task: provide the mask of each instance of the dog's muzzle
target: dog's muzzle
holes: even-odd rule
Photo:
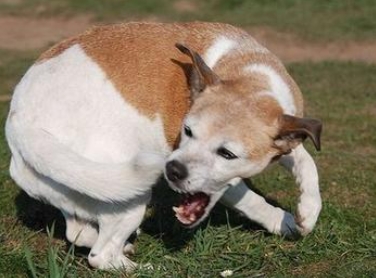
[[[186,226],[191,227],[196,225],[207,215],[206,208],[210,202],[210,196],[202,192],[187,192],[183,187],[184,182],[187,180],[189,174],[186,166],[182,163],[177,160],[172,160],[167,162],[165,168],[165,176],[167,179],[171,188],[176,191],[180,193],[185,192],[179,202],[178,206],[173,207],[177,218],[180,222]]]

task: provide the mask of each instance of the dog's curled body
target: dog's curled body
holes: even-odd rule
[[[237,80],[241,77],[249,78],[250,82],[237,85],[243,93],[261,92],[266,101],[253,112],[270,122],[276,113],[303,117],[303,104],[300,91],[277,58],[245,32],[230,25],[209,23],[164,24],[154,23],[128,23],[94,28],[78,36],[66,40],[46,51],[28,71],[15,89],[6,126],[6,135],[12,154],[10,170],[12,179],[32,197],[48,202],[61,210],[67,222],[67,238],[76,244],[90,247],[89,264],[101,268],[121,267],[132,268],[135,264],[123,255],[123,246],[128,237],[140,225],[150,193],[151,188],[163,171],[166,158],[177,147],[183,119],[191,107],[192,91],[189,76],[192,72],[192,60],[175,47],[176,42],[188,46],[201,56],[205,63],[223,80]],[[252,217],[273,233],[288,233],[289,229],[298,229],[291,214],[265,204],[249,192],[239,197],[239,188],[244,191],[245,187],[241,185],[223,195],[224,202]],[[294,150],[308,166],[301,170],[288,163],[300,183],[311,189],[307,204],[313,204],[313,212],[303,203],[301,228],[308,232],[314,227],[321,205],[315,168],[311,178],[301,174],[315,165],[299,147]],[[263,212],[275,215],[273,220],[261,220],[262,215],[246,205],[246,200],[258,203]],[[288,160],[287,152],[283,159]]]

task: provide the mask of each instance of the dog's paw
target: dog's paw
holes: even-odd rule
[[[316,223],[321,210],[321,199],[313,198],[305,198],[303,203],[303,201],[301,201],[298,205],[298,209],[297,214],[295,220],[300,234],[304,236],[310,233],[313,229]]]
[[[293,215],[287,212],[284,212],[279,231],[278,235],[279,234],[286,237],[291,238],[295,238],[299,236],[300,232],[295,221],[295,219]]]
[[[299,231],[295,221],[295,219],[293,215],[285,211],[280,208],[276,208],[273,212],[273,217],[268,218],[268,221],[262,222],[261,224],[270,232],[274,234],[280,235],[288,237],[294,237]]]
[[[123,248],[123,254],[128,255],[134,255],[135,253],[135,248],[133,244],[129,242],[126,242]]]
[[[89,263],[92,267],[105,270],[112,269],[124,269],[128,272],[130,272],[134,270],[137,266],[137,264],[125,256],[124,255],[120,255],[112,257],[104,257],[100,255],[96,255],[91,253],[89,255]]]

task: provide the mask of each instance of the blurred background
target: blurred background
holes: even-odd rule
[[[326,59],[359,60],[367,61],[371,57],[375,59],[374,45],[364,43],[375,38],[376,20],[375,21],[376,5],[375,1],[369,0],[352,1],[348,0],[318,0],[314,1],[284,0],[269,1],[255,0],[210,0],[206,1],[192,0],[108,0],[104,1],[98,0],[0,0],[0,47],[6,49],[29,50],[42,47],[66,37],[84,30],[94,24],[102,24],[123,21],[184,21],[197,20],[226,22],[244,27],[258,39],[268,45],[270,49],[287,61],[295,61],[301,59],[321,60]],[[361,42],[362,48],[357,47],[353,44],[354,40]]]
[[[134,21],[170,22],[195,20],[225,22],[242,27],[273,52],[280,57],[304,93],[307,116],[320,118],[324,124],[322,143],[323,149],[319,154],[310,145],[306,144],[318,165],[323,203],[323,209],[315,231],[304,239],[289,240],[267,234],[262,228],[221,206],[216,208],[208,222],[193,230],[182,229],[175,221],[170,208],[175,197],[165,188],[157,193],[142,227],[143,231],[137,240],[137,251],[133,259],[138,262],[151,263],[154,268],[136,271],[138,277],[220,277],[222,271],[231,269],[233,277],[376,277],[376,38],[376,0],[192,0],[0,0],[0,156],[0,277],[115,277],[126,277],[123,272],[110,273],[89,269],[85,257],[87,250],[71,250],[64,238],[64,223],[59,212],[50,207],[34,201],[21,192],[10,178],[8,172],[10,156],[3,129],[14,87],[36,58],[50,46],[64,38],[77,34],[94,25]],[[290,174],[276,166],[253,179],[250,185],[272,202],[294,213],[299,193]],[[46,227],[50,226],[55,222],[55,234],[48,236]]]

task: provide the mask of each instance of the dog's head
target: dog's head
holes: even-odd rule
[[[248,178],[260,172],[274,160],[282,155],[286,154],[308,137],[314,142],[316,148],[320,149],[320,138],[321,124],[318,120],[299,118],[283,114],[282,109],[275,100],[263,92],[268,89],[260,76],[254,78],[250,77],[233,80],[221,80],[205,63],[199,54],[178,43],[177,48],[192,59],[192,69],[189,82],[192,94],[192,106],[185,118],[181,130],[181,138],[179,146],[169,157],[165,168],[165,175],[171,187],[178,192],[187,193],[182,205],[174,209],[179,220],[184,224],[194,226],[203,220],[228,187],[235,184],[242,178]]]

